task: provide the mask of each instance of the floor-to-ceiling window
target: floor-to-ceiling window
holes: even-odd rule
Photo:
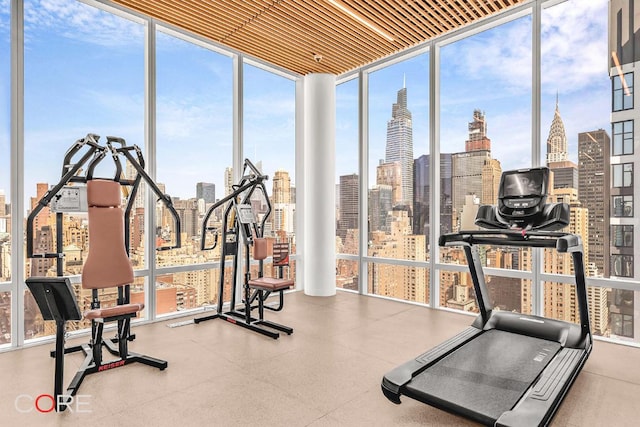
[[[429,270],[423,266],[417,266],[414,262],[426,262],[429,256],[429,235],[431,231],[429,215],[429,196],[430,192],[429,169],[429,53],[426,52],[370,73],[368,89],[369,102],[368,107],[368,174],[367,255],[377,260],[368,264],[368,293],[424,303],[429,302]],[[385,258],[402,262],[385,262]]]
[[[260,223],[264,223],[263,235],[268,239],[270,256],[288,247],[289,253],[294,256],[296,252],[296,194],[295,107],[295,81],[244,61],[243,66],[243,158],[248,159],[264,174],[269,177],[265,184],[272,212],[268,212],[265,199],[257,193],[251,202],[255,217]],[[290,267],[282,269],[282,275],[295,278],[295,258],[291,258]],[[264,262],[265,276],[278,276],[280,271],[274,271],[272,262]],[[252,275],[258,273],[255,266]]]
[[[10,4],[7,0],[0,3],[0,154],[0,193],[0,346],[11,341],[11,294],[10,290],[11,270],[11,203],[10,180],[11,172],[10,151],[10,67],[11,62],[10,47]]]
[[[624,187],[631,175],[622,166],[619,171],[609,171],[613,140],[610,130],[611,83],[607,66],[607,27],[608,1],[602,0],[588,3],[569,1],[541,10],[541,164],[549,167],[553,174],[552,200],[569,203],[572,214],[568,231],[580,235],[584,248],[586,274],[591,277],[609,277],[610,199],[602,196],[615,187]],[[543,281],[544,316],[574,322],[580,321],[573,280]],[[609,297],[611,290],[605,287],[589,286],[588,291],[590,321],[593,333],[600,335],[609,335]],[[545,249],[542,269],[543,273],[567,275],[574,274],[569,254],[559,254]],[[572,76],[570,83],[565,80],[568,71]]]
[[[217,301],[220,268],[201,268],[187,271],[172,272],[171,267],[219,262],[221,243],[212,250],[200,250],[202,220],[205,213],[217,200],[225,196],[225,169],[232,164],[233,126],[232,96],[233,78],[233,65],[230,57],[209,49],[197,42],[161,29],[156,32],[156,98],[157,114],[156,125],[157,180],[162,189],[171,196],[181,224],[181,248],[156,252],[156,314],[159,315],[201,307]],[[171,231],[175,221],[163,205],[159,203],[156,214],[156,235],[158,246],[169,245],[173,242]],[[213,217],[209,225],[220,225],[221,218]],[[206,247],[211,246],[213,242],[208,240]]]
[[[99,134],[103,143],[107,135],[123,137],[129,145],[135,144],[144,149],[144,30],[143,25],[73,0],[60,0],[54,5],[40,0],[25,0],[24,5],[24,35],[25,43],[24,66],[24,154],[25,162],[23,170],[25,209],[30,211],[49,188],[60,180],[65,152],[77,140],[90,133]],[[64,274],[74,276],[80,273],[88,252],[87,213],[64,214],[63,230]],[[54,252],[56,245],[55,214],[45,207],[37,217],[33,226],[34,248],[36,252]],[[39,310],[27,290],[25,297],[24,316],[25,339],[53,333],[56,326],[43,321]],[[56,267],[53,259],[27,260],[24,267],[27,276],[56,276]],[[108,155],[96,169],[95,176],[114,177],[115,167]],[[132,241],[131,258],[136,269],[145,268],[144,250]],[[138,277],[132,288],[132,301],[144,302],[144,277]],[[91,294],[78,290],[80,310],[87,309]],[[116,294],[108,293],[102,298],[115,300]],[[82,322],[73,325],[80,328],[86,325]],[[135,215],[144,213],[136,209]]]
[[[336,252],[338,256],[336,262],[336,286],[339,288],[357,291],[359,287],[359,262],[355,259],[344,255],[358,256],[359,252],[359,222],[360,209],[359,188],[360,184],[359,173],[359,79],[355,78],[339,84],[336,88],[336,221]]]
[[[531,44],[532,24],[530,14],[442,46],[440,52],[440,139],[441,165],[450,165],[441,174],[440,192],[445,198],[441,197],[440,220],[453,231],[477,228],[474,222],[479,205],[496,205],[500,178],[503,171],[531,166],[531,133],[532,53]],[[522,248],[482,246],[480,250],[483,265],[497,270],[486,278],[492,304],[504,310],[530,311],[530,279],[503,275],[505,270],[531,271],[531,250]],[[472,283],[466,270],[453,270],[440,270],[440,306],[470,311],[477,311]],[[455,265],[467,265],[464,253],[461,247],[440,248],[440,261]]]

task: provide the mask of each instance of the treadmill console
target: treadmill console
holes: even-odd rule
[[[549,173],[548,168],[544,167],[542,168],[524,169],[509,171],[505,171],[502,175],[499,189],[498,202],[498,210],[501,217],[510,223],[525,223],[542,212],[546,202]]]
[[[475,222],[478,226],[488,229],[509,229],[542,230],[552,231],[562,229],[570,223],[570,209],[567,203],[556,203],[546,204],[549,184],[549,169],[545,167],[522,169],[503,172],[500,183],[497,206],[484,205],[479,207]]]

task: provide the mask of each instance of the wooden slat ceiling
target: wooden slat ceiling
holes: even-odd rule
[[[199,35],[223,45],[299,74],[322,73],[342,74],[503,10],[526,0],[441,0],[421,1],[399,0],[132,0],[112,0],[118,4]]]

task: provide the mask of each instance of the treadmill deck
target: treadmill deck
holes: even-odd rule
[[[413,378],[406,386],[406,394],[424,402],[459,413],[486,424],[493,424],[498,417],[513,407],[545,368],[561,348],[559,343],[538,338],[493,329],[485,332],[456,350]]]

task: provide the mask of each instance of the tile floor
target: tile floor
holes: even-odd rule
[[[274,340],[218,320],[172,328],[167,326],[186,319],[173,320],[135,327],[136,338],[130,350],[168,360],[169,365],[165,372],[137,364],[87,376],[78,394],[83,396],[82,405],[72,412],[41,414],[29,405],[29,397],[52,392],[54,360],[48,357],[51,344],[0,353],[0,426],[240,426],[446,426],[475,425],[469,421],[406,398],[400,406],[390,403],[380,391],[380,380],[387,371],[434,346],[468,326],[473,317],[343,292],[333,297],[309,297],[297,291],[286,296],[285,310],[279,313],[266,312],[269,319],[293,327],[295,334]],[[640,424],[640,349],[596,341],[591,357],[552,422],[556,426],[636,426]],[[78,353],[66,356],[65,384],[69,382],[83,358]]]

